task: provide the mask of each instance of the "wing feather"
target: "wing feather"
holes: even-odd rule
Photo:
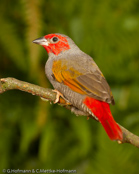
[[[59,60],[55,62],[52,69],[56,80],[61,83],[62,82],[74,91],[84,95],[87,95],[98,100],[103,101],[114,104],[114,99],[112,93],[108,84],[105,78],[97,66],[96,69],[91,72],[92,71],[87,71],[82,74],[82,69],[83,67],[76,69],[74,65],[70,66],[65,64],[62,66],[62,61]]]

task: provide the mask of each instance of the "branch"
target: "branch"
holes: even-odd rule
[[[23,91],[33,94],[31,95],[36,95],[40,97],[50,101],[55,102],[56,98],[56,93],[51,89],[45,88],[32,84],[22,81],[20,81],[14,78],[2,78],[4,79],[0,79],[0,94],[1,94],[9,90],[13,90],[14,89]],[[125,143],[129,143],[139,148],[139,137],[135,135],[120,125],[119,125],[122,130],[123,134],[123,138],[122,142],[120,141],[117,142],[120,144]],[[60,100],[59,104],[65,107],[70,110],[72,106],[63,98],[60,98]],[[89,117],[90,118],[94,119],[90,114]]]

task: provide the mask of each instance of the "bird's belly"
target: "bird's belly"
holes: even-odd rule
[[[86,95],[84,95],[77,93],[73,91],[67,86],[63,84],[60,84],[60,86],[57,86],[57,85],[53,87],[56,89],[64,95],[64,96],[69,102],[70,103],[75,107],[81,111],[82,111],[87,115],[91,115],[97,120],[98,120],[91,111],[84,103],[84,101],[86,97]]]

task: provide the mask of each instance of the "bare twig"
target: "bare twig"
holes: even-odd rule
[[[4,79],[0,79],[0,94],[6,92],[6,91],[15,89],[23,91],[30,93],[34,95],[40,96],[40,97],[54,102],[56,98],[56,93],[51,89],[45,88],[32,84],[22,81],[18,80],[14,78],[2,78]],[[120,141],[117,142],[120,144],[125,143],[129,143],[139,148],[139,137],[135,135],[120,125],[119,126],[121,127],[123,134],[123,138],[122,142]],[[65,99],[61,98],[60,99],[60,105],[64,105],[66,108],[70,110],[71,109],[71,105]],[[94,118],[90,115],[89,117],[93,119]]]

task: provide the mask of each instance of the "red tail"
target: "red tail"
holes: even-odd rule
[[[111,113],[110,108],[108,103],[104,102],[88,97],[86,97],[84,101],[84,103],[93,113],[99,120],[111,140],[122,140],[123,138],[122,130],[121,129],[117,123],[115,121]]]

